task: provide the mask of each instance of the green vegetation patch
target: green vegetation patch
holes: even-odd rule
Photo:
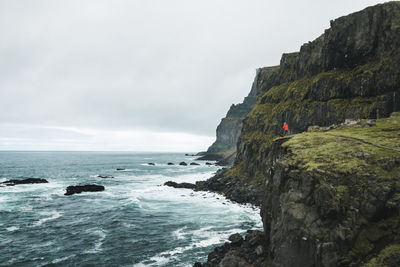
[[[291,139],[285,142],[282,146],[288,148],[291,153],[289,164],[311,171],[318,169],[322,169],[328,172],[349,175],[357,175],[362,174],[384,178],[390,178],[399,175],[400,153],[400,117],[395,117],[377,120],[376,126],[365,128],[359,128],[357,126],[343,126],[327,132],[306,132],[294,135]]]

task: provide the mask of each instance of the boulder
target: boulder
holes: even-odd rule
[[[180,162],[179,165],[183,166],[187,166],[187,163],[185,162]]]
[[[94,192],[103,191],[105,190],[104,186],[92,184],[88,185],[76,186],[68,186],[66,189],[66,193],[63,195],[69,195],[78,194],[84,192]]]
[[[166,165],[174,165],[174,163],[170,162]]]
[[[122,171],[126,169],[124,168],[118,168],[115,170],[120,171]]]
[[[193,162],[189,164],[191,165],[195,165],[196,166],[200,165],[200,164]]]
[[[155,163],[146,163],[150,166],[155,166]]]

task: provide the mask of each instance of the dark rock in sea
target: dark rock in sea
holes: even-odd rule
[[[180,162],[179,165],[183,166],[187,166],[187,163],[185,162]]]
[[[193,189],[197,186],[196,185],[191,183],[178,183],[171,181],[169,181],[164,183],[165,186],[168,186],[176,188],[180,188]]]
[[[197,156],[194,154],[185,154],[185,156]]]
[[[189,164],[192,165],[196,165],[194,166],[200,165],[200,164],[193,162]]]
[[[205,165],[210,165],[208,166],[214,165],[212,163],[208,162],[206,162]]]
[[[16,179],[12,179],[1,183],[0,184],[3,184],[7,186],[12,186],[22,184],[31,184],[44,183],[48,183],[48,181],[44,179],[38,178],[28,178],[20,180]]]
[[[105,190],[104,186],[91,184],[90,185],[76,186],[68,186],[66,189],[66,193],[63,195],[69,195],[78,194],[84,192],[94,192],[103,191]]]
[[[155,163],[146,163],[151,166],[155,166]]]
[[[97,175],[97,178],[115,178],[113,176],[101,175]]]
[[[126,169],[124,168],[118,168],[115,170],[120,171],[122,171]]]
[[[173,165],[175,164],[170,162],[166,165]]]

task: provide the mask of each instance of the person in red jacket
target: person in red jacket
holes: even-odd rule
[[[286,136],[288,132],[288,125],[285,121],[283,127],[284,132],[284,136]]]

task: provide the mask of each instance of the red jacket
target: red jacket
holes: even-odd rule
[[[288,131],[288,125],[285,123],[284,122],[283,129],[286,131]]]

